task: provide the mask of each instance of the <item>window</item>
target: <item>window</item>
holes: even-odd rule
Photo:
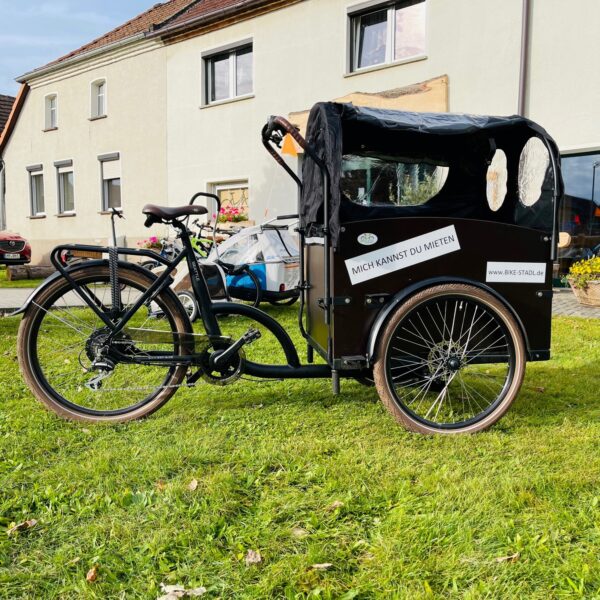
[[[100,162],[101,170],[102,196],[102,211],[105,212],[113,208],[118,209],[122,209],[121,188],[121,174],[120,153],[114,153],[98,157]]]
[[[45,216],[44,187],[42,165],[37,165],[32,167],[27,168],[30,178],[30,200],[31,216]]]
[[[46,96],[45,101],[45,130],[52,130],[58,128],[57,111],[57,94],[53,94]]]
[[[366,206],[380,205],[403,206],[416,206],[426,202],[440,191],[448,177],[448,167],[426,163],[396,161],[392,159],[355,155],[343,155],[341,189],[344,196],[354,203]]]
[[[247,96],[253,93],[253,44],[246,44],[241,46],[216,53],[204,57],[205,83],[205,92],[204,103],[209,104],[234,98]]]
[[[519,199],[524,206],[530,207],[537,203],[542,194],[542,187],[546,178],[547,171],[550,164],[550,157],[547,149],[543,141],[537,137],[533,137],[528,140],[523,149],[520,156],[518,176]]]
[[[67,214],[73,214],[75,209],[74,202],[74,183],[73,164],[71,160],[54,163],[57,170],[58,192],[58,211],[60,215]]]
[[[350,18],[350,71],[381,65],[423,56],[426,49],[426,8],[425,0],[410,0],[405,2],[386,3],[373,10],[351,13]]]
[[[585,256],[589,250],[595,247],[600,242],[600,152],[563,155],[561,159],[561,167],[565,188],[565,194],[560,206],[560,231],[568,233],[571,237],[571,242],[567,247],[559,250],[560,274],[565,273],[573,262]]]
[[[91,117],[92,119],[106,116],[106,80],[102,79],[92,83],[91,88]]]
[[[215,194],[219,197],[221,204],[221,220],[227,222],[238,222],[248,220],[249,208],[249,189],[247,180],[227,183],[215,184],[212,187]]]
[[[507,156],[503,150],[497,148],[488,168],[486,176],[486,196],[490,209],[495,212],[501,208],[504,202],[507,192],[508,173],[507,164]]]

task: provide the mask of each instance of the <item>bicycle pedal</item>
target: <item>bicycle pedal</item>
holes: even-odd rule
[[[243,337],[245,344],[250,344],[257,340],[261,338],[262,334],[261,333],[258,329],[250,328],[244,335]]]

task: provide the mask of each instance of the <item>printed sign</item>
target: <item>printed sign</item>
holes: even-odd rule
[[[525,283],[544,283],[546,276],[546,263],[505,262],[487,262],[486,282]]]
[[[460,250],[460,246],[454,226],[449,226],[371,252],[354,257],[345,261],[346,266],[352,285],[372,279]]]

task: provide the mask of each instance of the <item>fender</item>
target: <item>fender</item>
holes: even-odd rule
[[[522,321],[512,306],[507,302],[505,298],[492,288],[485,284],[465,278],[455,277],[450,278],[444,277],[435,277],[412,284],[396,294],[380,312],[377,317],[371,329],[367,346],[367,359],[372,366],[375,355],[376,347],[380,332],[386,322],[387,318],[398,305],[411,296],[425,288],[431,287],[435,285],[455,283],[467,284],[481,289],[489,293],[502,303],[510,312],[515,319],[523,336],[527,350],[530,351],[530,346],[526,331]]]
[[[63,278],[61,271],[56,271],[44,280],[27,298],[22,306],[16,311],[7,315],[9,317],[16,316],[25,313],[32,302],[58,279]],[[74,273],[80,270],[95,266],[108,265],[108,259],[101,259],[97,260],[90,260],[67,268],[66,271],[70,273]],[[157,275],[142,267],[134,263],[130,263],[125,261],[119,261],[119,268],[132,270],[143,273],[146,276],[154,280],[158,279]],[[173,279],[169,277],[166,282],[166,285],[170,285]]]

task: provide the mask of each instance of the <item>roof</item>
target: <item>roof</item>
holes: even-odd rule
[[[29,91],[29,86],[26,84],[22,84],[16,98],[12,99],[13,100],[6,123],[4,124],[4,128],[0,127],[0,159],[11,134],[15,127],[21,110]],[[6,96],[0,98],[12,98]]]
[[[149,32],[173,18],[190,6],[202,0],[169,0],[165,2],[156,4],[146,11],[98,38],[34,71],[64,62],[72,58],[128,38],[140,34]]]
[[[16,99],[15,97],[0,94],[0,131],[1,133],[9,117],[14,103]]]
[[[271,10],[294,3],[301,0],[201,0],[189,6],[189,7],[167,23],[163,23],[157,30],[156,34],[165,34],[178,33],[182,31],[227,19],[233,17],[237,17],[254,11]]]

